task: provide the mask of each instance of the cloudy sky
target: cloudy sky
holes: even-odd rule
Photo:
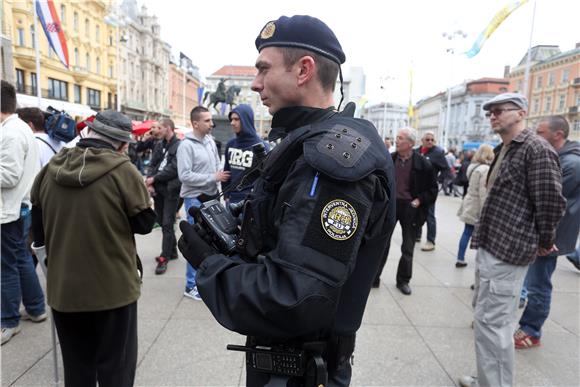
[[[257,54],[253,41],[265,23],[282,15],[307,14],[320,18],[334,30],[346,54],[345,72],[351,66],[362,66],[367,77],[366,93],[371,103],[386,99],[404,104],[409,100],[409,70],[413,68],[413,102],[446,89],[449,84],[482,77],[502,77],[504,65],[515,66],[527,52],[534,0],[522,6],[509,16],[487,41],[478,55],[469,60],[462,54],[450,55],[445,50],[453,45],[457,53],[466,52],[496,13],[512,0],[408,0],[404,1],[326,0],[249,0],[237,1],[138,0],[159,17],[162,38],[170,44],[173,51],[184,51],[200,69],[202,76],[210,75],[224,65],[254,65]],[[580,0],[537,0],[532,45],[545,44],[559,45],[563,51],[573,49],[580,40],[580,27],[578,23],[580,12]],[[450,41],[443,37],[443,32],[464,31],[468,36]],[[379,87],[384,83],[385,89]]]

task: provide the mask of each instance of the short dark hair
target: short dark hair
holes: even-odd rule
[[[21,119],[27,123],[31,122],[34,128],[34,130],[40,132],[45,131],[44,126],[45,119],[44,114],[39,108],[33,107],[23,107],[25,108],[20,108],[15,111]]]
[[[209,112],[209,110],[203,106],[197,106],[193,108],[190,113],[190,119],[192,122],[195,121],[199,121],[200,119],[201,113],[208,112]]]
[[[13,85],[8,82],[4,80],[1,80],[0,111],[3,113],[14,113],[16,109],[17,102],[16,95],[16,91]]]
[[[169,118],[163,118],[159,120],[159,123],[160,125],[169,127],[173,130],[175,129],[175,125],[173,121]]]
[[[547,122],[549,127],[550,131],[554,133],[560,130],[564,133],[564,138],[568,139],[569,133],[569,124],[565,117],[561,115],[554,115],[545,118],[540,121],[543,122]]]
[[[331,60],[323,56],[307,50],[305,49],[289,47],[280,47],[283,57],[285,65],[288,71],[291,66],[295,64],[299,59],[305,56],[311,56],[317,65],[317,75],[324,90],[329,91],[334,91],[339,70],[339,65]]]

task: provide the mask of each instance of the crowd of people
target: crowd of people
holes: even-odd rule
[[[20,332],[20,320],[45,321],[47,302],[60,340],[67,386],[130,386],[134,383],[137,354],[137,308],[143,272],[140,258],[156,260],[155,274],[162,275],[181,252],[187,262],[182,295],[205,303],[222,326],[248,336],[247,346],[298,345],[315,360],[322,359],[329,385],[348,386],[355,340],[371,287],[379,287],[397,221],[403,235],[395,282],[400,292],[410,297],[414,249],[426,224],[426,240],[421,250],[429,252],[436,250],[437,221],[435,207],[439,191],[448,196],[462,196],[457,219],[464,223],[455,263],[457,269],[468,266],[465,256],[469,246],[476,251],[473,306],[477,375],[461,377],[461,386],[514,385],[514,350],[540,346],[542,327],[550,311],[553,272],[559,255],[565,255],[580,270],[577,242],[580,225],[580,143],[568,140],[569,126],[564,116],[542,118],[535,128],[526,128],[527,99],[518,93],[503,93],[482,105],[502,143],[495,148],[487,144],[458,155],[437,145],[434,132],[419,134],[412,127],[398,130],[394,148],[389,138],[383,144],[371,124],[333,107],[333,88],[346,56],[333,32],[322,21],[304,15],[267,22],[256,39],[258,74],[252,85],[273,115],[271,139],[280,143],[259,166],[260,176],[253,186],[240,184],[249,170],[256,168],[255,144],[270,145],[257,135],[252,108],[240,104],[228,114],[233,133],[222,158],[212,135],[212,113],[201,105],[190,110],[191,132],[179,141],[170,117],[155,122],[144,139],[133,140],[131,120],[119,112],[105,110],[93,117],[76,139],[65,145],[44,131],[44,113],[38,108],[17,109],[15,87],[2,79],[1,119],[2,345]],[[244,203],[236,256],[230,257],[203,238],[193,218],[203,203],[223,197],[225,203]],[[154,257],[138,257],[134,235],[150,233],[156,222],[161,228],[160,253]],[[31,243],[38,259],[48,255],[46,301],[29,247]],[[248,362],[247,385],[270,385],[272,375],[254,370]],[[187,217],[178,243],[174,223],[182,205]],[[520,297],[525,300],[518,330],[515,319]],[[151,155],[145,169],[142,154]],[[303,386],[312,381],[304,374]]]

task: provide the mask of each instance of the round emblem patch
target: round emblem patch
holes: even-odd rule
[[[355,210],[351,204],[344,200],[339,199],[335,199],[326,204],[322,210],[321,215],[321,220],[322,226],[327,235],[336,240],[341,241],[349,239],[356,231],[358,224],[358,216]]]
[[[274,35],[276,27],[274,22],[272,21],[267,23],[261,32],[260,37],[263,39],[267,39],[271,38]]]

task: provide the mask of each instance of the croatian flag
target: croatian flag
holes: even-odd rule
[[[65,67],[69,68],[69,62],[68,51],[64,32],[53,2],[52,0],[35,0],[37,13],[47,38],[50,45]]]

